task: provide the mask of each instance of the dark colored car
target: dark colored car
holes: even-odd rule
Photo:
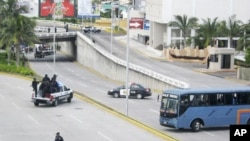
[[[151,90],[150,88],[146,88],[141,85],[136,83],[133,83],[129,85],[129,96],[132,97],[136,97],[138,99],[142,99],[146,97],[148,97],[152,95]],[[109,90],[107,94],[112,96],[116,98],[121,97],[126,97],[127,91],[126,93],[125,85],[121,85],[123,86],[120,86],[116,88]]]

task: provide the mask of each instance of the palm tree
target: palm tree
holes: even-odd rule
[[[222,36],[225,37],[225,36],[229,37],[230,43],[229,41],[229,46],[235,48],[235,44],[234,44],[235,42],[233,41],[233,37],[239,37],[243,35],[242,32],[242,21],[238,20],[237,21],[235,16],[233,16],[229,18],[228,22],[224,21],[223,20],[220,24],[220,27],[218,31],[218,36]]]
[[[34,30],[35,24],[35,22],[24,16],[20,15],[14,18],[9,18],[9,20],[4,22],[6,25],[7,26],[3,28],[2,33],[4,33],[1,37],[1,42],[5,43],[6,44],[13,44],[16,49],[16,66],[19,66],[20,58],[20,51],[21,53],[20,47],[21,43],[24,43],[31,44],[37,40]]]
[[[217,37],[218,33],[219,26],[220,26],[219,22],[217,22],[217,19],[219,18],[215,18],[212,20],[209,18],[206,20],[203,19],[203,24],[200,25],[198,30],[197,31],[198,35],[197,35],[198,37],[196,38],[203,38],[204,42],[204,47],[207,47],[209,45],[213,46],[215,43],[215,42],[214,38]]]
[[[24,7],[16,8],[16,0],[10,0],[6,1],[0,1],[1,3],[0,10],[1,16],[4,16],[3,21],[2,19],[0,25],[2,25],[2,27],[0,30],[0,45],[6,44],[5,45],[7,46],[8,56],[8,62],[10,62],[10,48],[13,44],[14,45],[16,49],[16,64],[17,68],[19,66],[20,58],[20,44],[25,42],[26,43],[31,43],[37,39],[34,32],[35,22],[30,19],[19,14],[21,12],[26,9]]]
[[[188,33],[191,29],[197,26],[198,19],[194,17],[189,18],[185,15],[182,16],[178,15],[173,16],[175,17],[175,21],[170,21],[168,25],[171,26],[177,27],[181,30],[183,38],[184,38],[184,47],[186,47],[186,38],[189,36]]]

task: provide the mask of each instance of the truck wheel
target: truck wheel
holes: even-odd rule
[[[71,101],[71,97],[69,97],[68,99],[67,97],[67,102],[70,103]]]
[[[57,106],[58,104],[58,99],[55,99],[54,103],[53,101],[53,106]]]
[[[193,121],[191,125],[192,130],[195,132],[196,132],[200,131],[201,125],[201,124],[200,120],[197,119]]]
[[[36,106],[39,106],[39,102],[34,102],[35,107]]]

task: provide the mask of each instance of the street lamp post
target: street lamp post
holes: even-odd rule
[[[56,6],[56,2],[53,10],[53,25],[54,29],[53,40],[53,61],[54,73],[55,75],[55,41],[56,33],[55,20],[55,16]]]
[[[111,43],[110,49],[111,55],[113,51],[112,52],[113,44],[113,0],[112,0],[111,5],[111,24],[110,29],[111,27],[110,31],[111,29],[111,38],[110,36],[111,40],[110,38],[111,41],[110,45]]]
[[[132,6],[128,7],[127,10],[127,39],[126,54],[126,93],[127,91],[126,98],[126,114],[128,117],[128,105],[129,89],[129,43],[130,45],[129,40],[130,42],[129,37],[130,39],[129,35],[130,37],[129,32],[129,27],[130,13],[130,9],[135,7],[134,6],[133,4]]]

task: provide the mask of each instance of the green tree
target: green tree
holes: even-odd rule
[[[239,37],[243,35],[242,32],[242,21],[238,20],[237,20],[235,16],[231,16],[227,22],[226,21],[222,21],[220,24],[218,31],[218,36],[221,37],[229,37],[230,42],[228,43],[230,43],[230,47],[231,47],[235,48],[236,46],[236,41],[233,41],[233,37]]]
[[[186,39],[189,35],[187,34],[191,32],[188,32],[193,28],[195,28],[198,24],[197,25],[198,19],[194,17],[191,17],[189,18],[185,15],[182,16],[178,15],[173,16],[175,17],[175,21],[170,21],[168,25],[170,26],[177,27],[181,30],[183,39],[184,39],[184,47],[186,47],[186,43],[187,43]]]
[[[203,19],[203,24],[201,24],[199,25],[199,29],[197,31],[197,35],[196,39],[203,39],[203,42],[202,42],[204,47],[206,47],[210,45],[213,46],[215,43],[215,37],[217,37],[219,28],[220,26],[219,22],[217,22],[217,19],[219,18],[215,18],[212,20],[209,18],[206,20]]]
[[[3,18],[3,19],[0,24],[2,28],[0,30],[0,45],[6,44],[5,45],[7,46],[8,56],[8,61],[9,63],[10,55],[10,49],[13,45],[16,49],[16,66],[18,67],[20,63],[20,45],[21,43],[25,43],[30,44],[37,40],[37,39],[34,32],[35,22],[30,19],[30,18],[20,15],[20,14],[25,8],[23,7],[17,8],[16,3],[18,2],[15,0],[9,0],[7,1],[1,1],[0,12],[1,12],[1,16],[3,16],[6,18],[0,17]]]

